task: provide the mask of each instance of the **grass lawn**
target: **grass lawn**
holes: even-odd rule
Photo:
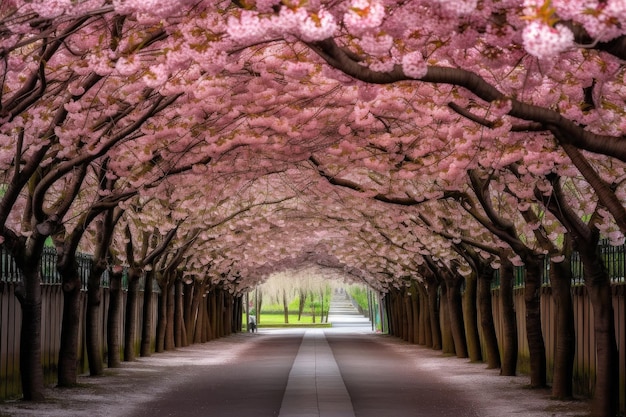
[[[299,322],[298,319],[297,314],[289,314],[289,324],[284,323],[284,314],[280,313],[261,313],[260,319],[260,323],[258,323],[258,327],[262,328],[275,327],[331,327],[331,323],[319,323],[320,317],[316,315],[316,323],[312,323],[312,316],[304,314]],[[248,329],[245,323],[245,315],[243,316],[244,328]]]

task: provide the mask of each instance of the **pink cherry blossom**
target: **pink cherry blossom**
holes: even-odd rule
[[[522,35],[524,47],[529,54],[541,59],[547,59],[553,57],[574,46],[574,35],[570,29],[562,25],[558,25],[555,27],[551,27],[540,21],[533,21],[525,27]]]
[[[382,2],[378,0],[352,0],[347,11],[344,16],[344,23],[349,30],[355,33],[359,33],[376,28],[380,26],[385,16],[385,11]]]
[[[376,57],[388,55],[393,45],[393,38],[387,34],[375,35],[369,34],[365,34],[360,38],[359,43],[365,52],[370,55]]]
[[[414,51],[406,54],[402,57],[402,65],[404,74],[411,78],[418,79],[422,78],[426,75],[428,70],[426,62],[422,54],[418,51]]]
[[[301,39],[308,42],[324,40],[333,37],[338,28],[338,26],[333,15],[325,9],[323,9],[318,12],[313,14],[309,14],[303,21],[299,29]]]
[[[35,0],[30,6],[34,12],[43,18],[50,19],[56,18],[64,14],[66,10],[72,7],[72,0]]]

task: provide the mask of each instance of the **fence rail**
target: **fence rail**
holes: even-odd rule
[[[55,248],[46,247],[42,254],[40,267],[42,284],[53,285],[61,285],[62,279],[57,270],[57,254]],[[0,283],[18,283],[22,281],[22,275],[17,266],[13,257],[4,247],[0,247]],[[82,253],[78,253],[76,257],[78,265],[78,271],[82,286],[81,290],[86,290],[93,259],[91,255]],[[105,270],[100,279],[100,288],[109,288],[110,281],[108,270]],[[122,283],[124,291],[128,286],[126,270],[124,271]],[[153,284],[154,291],[158,292],[158,286]]]
[[[626,269],[626,245],[614,246],[609,244],[608,241],[601,241],[599,247],[612,284],[621,284],[625,283]],[[583,269],[582,262],[578,252],[573,252],[571,258],[572,286],[579,286],[584,284]],[[525,269],[522,265],[514,267],[514,288],[524,288]],[[550,286],[549,273],[550,263],[547,257],[544,261],[544,267],[542,277],[542,282],[543,286]],[[492,289],[497,289],[500,285],[500,279],[499,272],[497,269],[492,284]]]

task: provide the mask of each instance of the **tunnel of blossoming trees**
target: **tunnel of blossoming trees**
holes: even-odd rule
[[[243,294],[275,272],[312,268],[372,287],[385,303],[391,333],[411,341],[465,355],[477,355],[506,374],[516,372],[518,332],[528,347],[528,369],[533,387],[551,384],[554,397],[572,397],[575,336],[572,299],[584,292],[593,311],[590,333],[594,344],[593,414],[610,417],[624,411],[624,290],[599,247],[622,246],[626,229],[626,3],[622,0],[315,0],[181,0],[165,2],[134,0],[3,0],[0,4],[0,243],[15,263],[20,278],[14,289],[21,309],[20,370],[24,399],[41,400],[43,382],[40,347],[42,296],[40,259],[46,244],[56,247],[56,268],[62,279],[64,307],[58,378],[60,386],[75,383],[81,296],[76,253],[88,253],[93,260],[86,292],[86,320],[91,374],[102,374],[102,342],[89,328],[93,315],[102,308],[100,276],[127,274],[130,295],[141,276],[154,278],[165,294],[180,286],[228,300],[220,305],[237,310]],[[549,333],[542,325],[542,296],[547,285],[558,312]],[[520,270],[524,294],[516,299],[512,283]],[[222,326],[225,333],[241,329],[236,319]],[[547,362],[547,338],[557,340]],[[497,277],[499,296],[492,300],[491,285]],[[515,309],[525,312],[516,328]],[[497,338],[493,318],[502,324]],[[574,273],[583,280],[572,288]]]

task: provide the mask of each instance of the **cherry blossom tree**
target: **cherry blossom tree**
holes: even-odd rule
[[[159,5],[138,1],[8,1],[0,6],[2,89],[0,97],[0,170],[4,187],[0,209],[0,240],[16,255],[28,255],[19,262],[26,274],[25,321],[38,319],[38,280],[35,266],[45,239],[53,234],[62,253],[60,267],[71,270],[77,244],[94,248],[88,223],[103,215],[98,231],[114,243],[98,248],[100,261],[108,251],[130,266],[133,278],[150,264],[167,289],[173,279],[187,282],[186,334],[190,340],[205,341],[209,331],[220,334],[233,324],[208,320],[219,299],[234,303],[239,294],[277,271],[292,270],[304,264],[332,267],[394,298],[394,314],[408,317],[395,332],[415,341],[416,312],[429,312],[431,345],[440,348],[442,341],[434,297],[439,286],[448,293],[444,339],[454,334],[454,349],[463,356],[465,338],[458,325],[461,318],[458,283],[476,274],[481,289],[494,269],[501,268],[503,308],[511,309],[510,291],[511,262],[525,263],[533,385],[545,385],[545,367],[538,313],[539,258],[550,257],[555,272],[569,253],[565,232],[579,235],[588,265],[596,265],[595,246],[599,235],[621,244],[626,227],[624,200],[624,106],[625,8],[622,1],[511,0],[317,1],[174,1]],[[516,342],[508,310],[502,373],[515,373]],[[589,269],[588,286],[595,293],[597,316],[607,317],[606,276],[595,278]],[[33,362],[23,366],[26,398],[39,399],[35,344],[31,345]],[[610,401],[597,393],[596,415],[611,414]],[[576,220],[553,207],[557,200],[577,209]],[[610,366],[613,348],[609,337],[601,363]],[[23,322],[23,331],[37,335],[37,324]],[[608,393],[606,373],[600,376],[599,392]],[[171,244],[162,240],[184,220]],[[125,213],[115,234],[111,229],[123,209]],[[161,242],[160,258],[147,256]],[[223,180],[223,193],[208,191]],[[416,304],[432,297],[427,311]],[[268,177],[263,193],[256,179]],[[75,278],[67,278],[68,289],[76,289]],[[202,306],[206,292],[215,304]],[[601,333],[608,325],[606,321],[596,323]],[[565,283],[568,271],[552,284]]]

